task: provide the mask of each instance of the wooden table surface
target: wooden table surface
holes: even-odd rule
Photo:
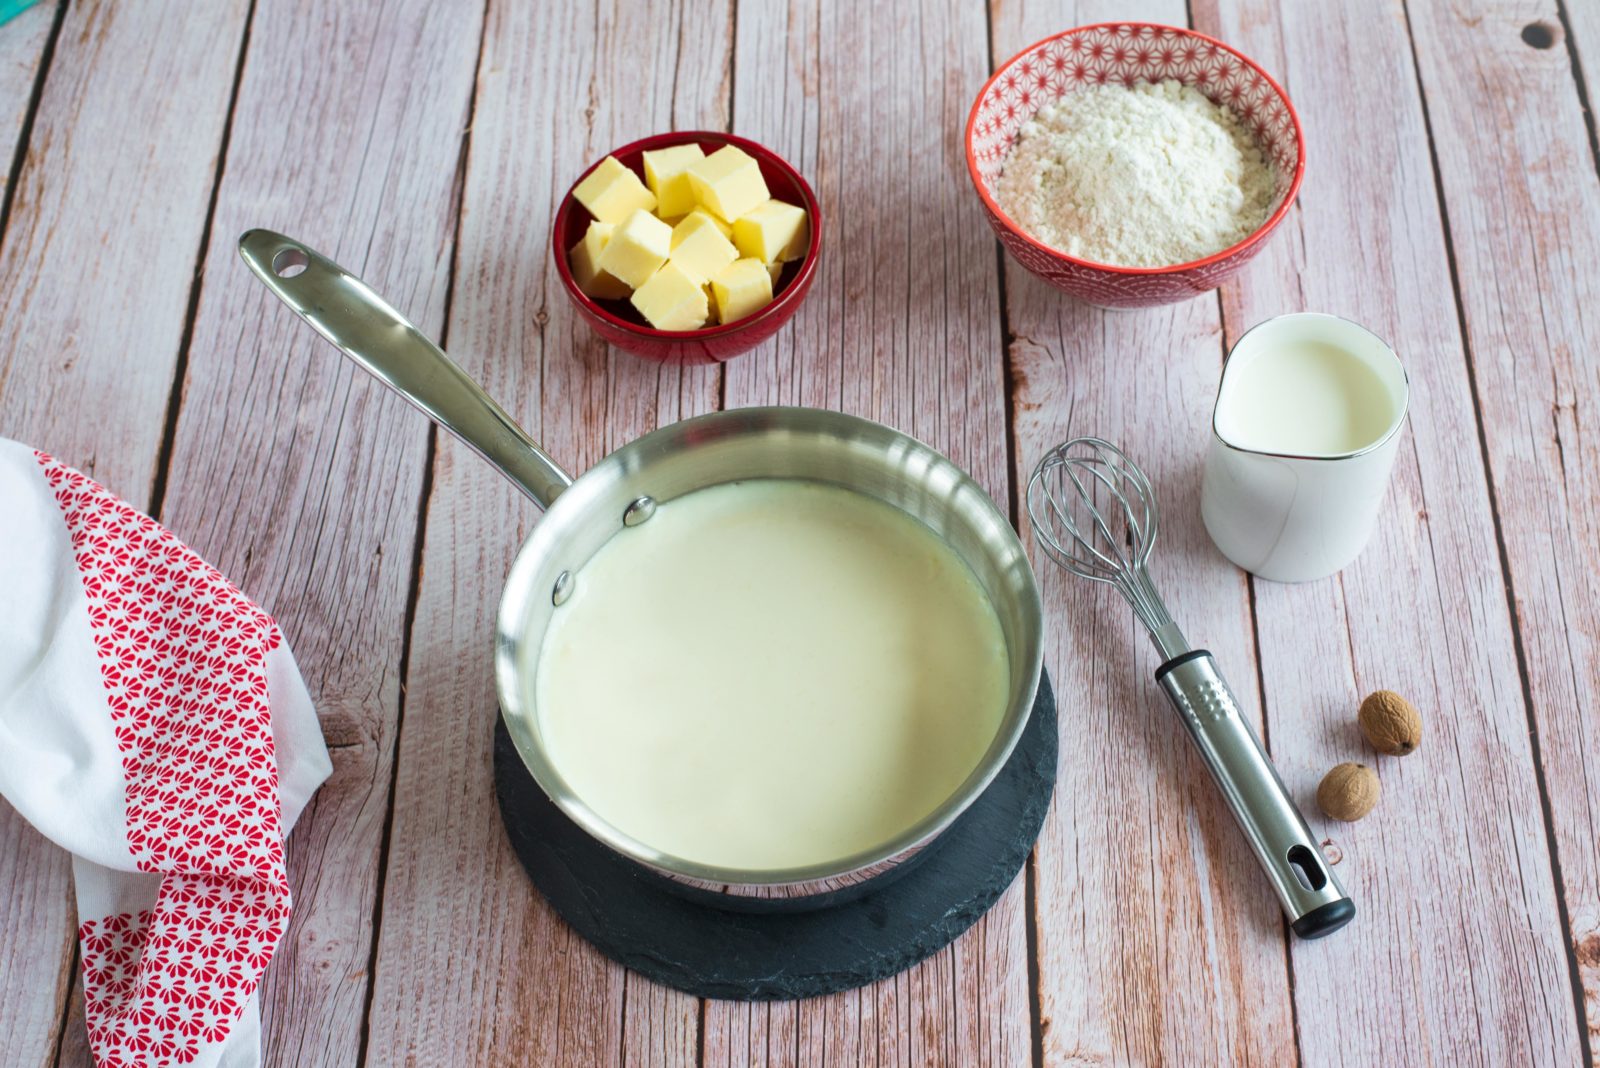
[[[335,769],[289,841],[296,913],[263,987],[265,1060],[272,1065],[614,1064],[1592,1064],[1600,1041],[1600,455],[1600,183],[1592,102],[1600,93],[1600,6],[1585,0],[1425,0],[1276,6],[1263,0],[859,4],[842,0],[682,0],[661,3],[393,0],[380,6],[265,0],[40,5],[0,30],[0,178],[0,432],[54,453],[160,518],[280,620],[319,706]],[[887,421],[949,453],[1014,513],[1023,475],[1046,446],[1076,431],[1116,437],[1147,462],[1167,514],[1156,572],[1186,630],[1217,653],[1302,802],[1332,763],[1372,758],[1353,726],[1359,696],[1385,686],[1413,697],[1428,725],[1417,755],[1378,761],[1385,799],[1362,824],[1311,823],[1362,910],[1353,927],[1320,943],[1295,943],[1219,797],[1149,679],[1155,657],[1115,597],[1041,568],[1064,743],[1055,805],[1026,872],[972,931],[922,965],[867,989],[794,1004],[703,1002],[644,981],[599,956],[551,915],[510,853],[490,789],[492,611],[511,555],[537,516],[498,476],[318,340],[248,275],[233,248],[257,224],[298,235],[361,275],[453,353],[574,471],[655,426],[716,408],[771,403],[829,406]],[[1149,311],[1108,313],[1075,304],[1005,259],[984,223],[965,172],[961,135],[969,106],[992,66],[1036,39],[1076,24],[1130,16],[1197,27],[1245,50],[1284,83],[1304,122],[1310,168],[1300,201],[1261,256],[1219,294]],[[558,197],[585,164],[622,142],[669,128],[730,129],[776,148],[811,178],[827,214],[825,258],[810,298],[778,337],[722,368],[670,369],[607,350],[575,317],[550,267],[548,223]],[[1339,312],[1393,340],[1414,386],[1410,418],[1379,529],[1361,558],[1336,578],[1295,587],[1251,580],[1217,555],[1198,520],[1198,473],[1222,352],[1251,323],[1296,308]],[[86,1064],[67,859],[0,803],[0,1057],[7,1065]]]

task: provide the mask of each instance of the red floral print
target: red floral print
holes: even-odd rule
[[[164,875],[152,909],[89,920],[79,928],[89,1037],[100,1068],[148,1068],[192,1062],[203,1044],[223,1040],[253,991],[286,926],[290,911],[264,659],[283,639],[272,619],[165,529],[81,474],[38,452],[37,457],[62,513],[87,598],[90,622],[124,772],[128,843],[137,868]]]

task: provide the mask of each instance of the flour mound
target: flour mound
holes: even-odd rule
[[[1043,108],[1023,126],[996,188],[1000,205],[1010,218],[1037,239],[1071,256],[1111,266],[1164,267],[1205,258],[1241,241],[1262,224],[1275,204],[1276,173],[1238,117],[1191,88],[1169,80],[1132,86],[1112,84],[1082,88]]]

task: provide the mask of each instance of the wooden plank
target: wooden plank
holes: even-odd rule
[[[1480,2],[1449,12],[1422,5],[1411,11],[1413,34],[1451,234],[1461,305],[1524,664],[1569,930],[1569,966],[1581,988],[1582,1036],[1591,1059],[1600,1053],[1600,780],[1589,767],[1600,748],[1600,654],[1592,624],[1600,598],[1600,497],[1592,436],[1584,433],[1585,414],[1600,405],[1600,363],[1594,358],[1600,278],[1592,268],[1600,251],[1600,199],[1592,127],[1586,128],[1556,5],[1545,3]],[[1590,104],[1595,98],[1600,18],[1590,5],[1568,4]],[[1550,29],[1554,46],[1544,51],[1525,42],[1522,31],[1531,23]],[[1550,1005],[1537,1027],[1554,1027],[1560,1006]]]
[[[1376,759],[1386,795],[1377,814],[1358,825],[1311,819],[1343,858],[1338,868],[1361,911],[1354,926],[1323,943],[1294,945],[1293,962],[1303,1057],[1309,1063],[1572,1063],[1578,1056],[1576,1023],[1501,568],[1491,551],[1495,535],[1463,352],[1405,14],[1394,4],[1375,12],[1324,4],[1285,12],[1262,1],[1197,4],[1198,24],[1283,72],[1306,131],[1313,167],[1292,225],[1223,296],[1229,340],[1265,317],[1293,310],[1331,311],[1361,322],[1390,340],[1405,361],[1413,388],[1409,422],[1379,531],[1361,557],[1335,579],[1296,586],[1256,581],[1256,608],[1273,751],[1290,789],[1309,800],[1324,770],[1343,760],[1375,760],[1353,726],[1361,696],[1377,688],[1396,688],[1425,709],[1427,737],[1418,753],[1404,760]],[[1379,1024],[1406,1002],[1433,1007],[1402,1028]],[[1475,131],[1476,152],[1491,151],[1504,126]],[[1383,101],[1377,110],[1351,109],[1351,100]],[[1381,138],[1365,135],[1375,121],[1386,130]],[[1460,699],[1465,679],[1473,680],[1471,700]],[[1359,63],[1327,62],[1343,55],[1363,57]]]
[[[87,471],[131,502],[148,508],[176,359],[243,27],[243,0],[188,12],[180,4],[77,5],[65,13],[0,242],[0,434],[43,448]],[[54,1061],[64,1002],[71,988],[76,924],[67,855],[43,839],[0,801],[0,932],[0,1045],[10,1063],[42,1064]],[[19,134],[55,12],[41,5],[0,29],[0,144],[10,146]],[[196,91],[192,108],[172,109],[167,85],[176,77]],[[167,41],[173,53],[156,57],[147,45],[153,38]]]
[[[74,967],[62,1023],[59,1048],[54,1053],[53,1068],[96,1068],[86,1031],[82,968]]]
[[[495,712],[491,657],[493,623],[504,574],[536,514],[519,494],[456,441],[443,440],[436,455],[411,653],[367,1058],[368,1064],[692,1064],[697,1050],[697,1000],[652,984],[606,960],[559,921],[531,885],[508,846],[493,791],[490,758]],[[579,471],[641,432],[717,406],[717,369],[681,371],[611,351],[577,318],[549,262],[547,223],[570,182],[588,163],[619,144],[665,129],[725,126],[732,6],[677,0],[636,21],[624,3],[580,11],[568,5],[491,4],[480,64],[448,338],[451,352],[570,470]],[[528,100],[570,118],[528,135]]]
[[[1595,497],[1577,410],[1597,385],[1586,345],[1595,211],[1592,166],[1553,7],[1473,13],[1414,10],[1494,487],[1471,450],[1472,417],[1409,58],[1392,7],[1364,21],[1335,12],[1289,12],[1280,32],[1256,8],[1197,4],[1197,17],[1286,76],[1312,137],[1313,172],[1304,207],[1223,303],[1228,332],[1302,303],[1344,311],[1394,336],[1419,392],[1384,531],[1343,581],[1295,589],[1258,584],[1257,603],[1272,745],[1298,794],[1358,740],[1331,735],[1361,690],[1388,683],[1428,696],[1431,746],[1383,773],[1391,795],[1372,821],[1334,833],[1347,877],[1376,886],[1355,929],[1292,956],[1306,1059],[1572,1062],[1579,1037],[1539,818],[1510,625],[1522,638],[1576,961],[1595,1020],[1600,931],[1595,795],[1582,766],[1594,743],[1595,659],[1584,628],[1594,609]],[[414,534],[406,524],[423,454],[410,417],[319,363],[335,358],[242,297],[228,272],[209,290],[192,366],[167,517],[199,517],[224,568],[269,585],[314,684],[338,695],[328,727],[342,748],[336,802],[309,817],[319,852],[296,876],[321,917],[274,970],[284,1034],[267,1059],[352,1061],[365,955],[350,942],[363,916],[338,904],[371,870],[344,860],[376,849],[372,810],[383,810],[398,642],[360,618],[398,619]],[[461,1049],[531,1060],[686,1060],[694,1051],[693,1004],[618,973],[552,919],[507,856],[487,793],[486,632],[512,539],[531,518],[456,445],[439,449],[404,733],[370,1060],[428,1063]],[[1286,1060],[1293,1052],[1270,900],[1249,889],[1250,863],[1140,670],[1098,667],[1142,642],[1117,605],[1048,576],[1058,683],[1090,694],[1081,745],[1065,747],[1061,800],[1039,854],[1041,986],[1048,1063],[1080,1057]],[[1019,468],[1088,414],[1150,459],[1172,522],[1156,564],[1186,625],[1216,648],[1241,693],[1253,693],[1248,600],[1204,540],[1184,471],[1198,453],[1222,338],[1212,304],[1111,317],[1072,306],[1007,263]],[[505,218],[544,217],[566,180],[500,144],[469,194],[461,263],[483,286],[456,290],[451,346],[519,398],[532,425],[588,462],[639,429],[714,405],[715,375],[647,375],[589,342],[543,275],[544,247],[506,254]],[[885,1059],[1019,1061],[1027,1052],[1025,993],[974,1009],[971,987],[1012,989],[1026,943],[998,914],[950,953],[874,990],[796,1005],[708,1005],[707,1062],[735,1064]],[[835,205],[829,266],[920,271],[907,286],[932,280],[927,257],[896,257],[897,245],[931,237],[885,233],[854,183],[867,182],[865,105],[834,90],[844,75],[867,69],[882,99],[918,82],[898,53],[846,37],[841,13],[790,10],[779,33],[747,5],[740,13],[738,128],[791,153]],[[729,368],[729,403],[799,399],[914,422],[1004,494],[1007,471],[981,424],[967,456],[936,404],[970,414],[986,402],[932,401],[909,381],[937,358],[939,389],[993,371],[982,310],[958,311],[972,347],[947,356],[903,318],[911,299],[832,274],[789,333]],[[350,395],[362,463],[401,461],[380,490],[352,491],[372,471],[334,470],[325,443],[301,471],[280,472],[291,426],[229,478],[219,445],[242,435],[209,406],[245,395],[249,412],[269,412],[288,341],[294,381]],[[273,210],[267,176],[287,174],[372,280],[432,329],[440,326],[450,220],[434,225],[423,272],[364,257],[358,223],[337,214],[342,180],[373,216],[372,174],[323,182],[294,165],[254,167],[254,207]],[[61,405],[29,409],[44,430],[80,436],[76,458],[147,492],[154,460],[88,448],[106,428]],[[514,45],[482,65],[479,126],[496,91],[504,114],[531,84],[558,95],[551,71],[521,71],[538,38],[519,22]],[[263,488],[231,504],[262,526],[254,500],[286,501],[310,533],[239,536],[209,487],[255,481]],[[24,860],[0,869],[24,875],[0,920],[0,969],[18,958],[14,916],[39,924],[38,891],[54,884]],[[1007,6],[996,17],[994,58],[1095,11],[1034,24]],[[265,323],[284,331],[237,384],[216,350]],[[950,197],[966,239],[975,220],[958,154],[923,187]],[[1378,150],[1338,100],[1381,99],[1398,133]],[[1493,557],[1489,494],[1499,506],[1517,615],[1508,622]],[[1197,874],[1159,869],[1143,839],[1180,832]],[[30,979],[0,989],[0,1047],[33,1064],[6,997],[35,987]],[[40,396],[0,380],[0,433],[26,434],[13,408]],[[982,77],[926,85],[923,101],[956,98],[954,128]],[[496,12],[583,42],[575,14]],[[657,117],[569,151],[572,169],[610,144],[663,126]],[[331,577],[341,559],[382,551],[360,589]],[[326,528],[305,602],[289,565]],[[874,27],[907,50],[918,13],[896,12]],[[35,311],[26,338],[69,334],[67,313]],[[433,173],[399,180],[411,211],[454,201],[419,191]],[[1421,836],[1452,857],[1439,871],[1411,871]],[[1555,27],[1555,49],[1529,49],[1517,33],[1535,19]],[[727,61],[685,52],[682,65],[713,82]],[[220,225],[206,270],[238,271]],[[1581,5],[1570,13],[1578,52],[1599,39]],[[681,91],[671,119],[720,125]],[[1451,715],[1454,678],[1489,687]],[[797,76],[763,79],[750,56],[772,57]],[[1116,352],[1161,368],[1153,380],[1105,357]],[[914,141],[899,118],[887,125],[891,153]],[[539,365],[490,355],[538,347]],[[1187,451],[1156,420],[1195,431]],[[1394,1005],[1431,1005],[1395,1026]],[[0,856],[17,827],[0,814]],[[347,544],[332,531],[359,511]],[[1492,881],[1493,905],[1466,905]],[[1404,791],[1431,799],[1397,812]],[[1211,942],[1183,918],[1203,913]]]
[[[60,1025],[62,997],[70,989],[74,917],[67,855],[43,839],[4,800],[0,798],[0,855],[8,859],[0,874],[0,974],[21,977],[0,987],[0,1046],[21,1065],[50,1063]],[[55,11],[39,5],[0,28],[0,145],[8,168],[0,177],[0,204],[4,199],[13,147],[17,145],[42,67]],[[0,413],[10,411],[0,393]]]
[[[0,849],[6,860],[0,867],[0,973],[9,979],[0,989],[0,1044],[10,1062],[21,1066],[52,1064],[61,1027],[64,999],[72,988],[76,922],[68,854],[42,837],[8,804],[0,800]]]
[[[406,613],[429,431],[412,410],[338,355],[255,282],[237,259],[237,235],[260,224],[300,236],[361,276],[432,334],[442,327],[456,222],[458,166],[474,80],[482,7],[478,0],[412,0],[389,5],[382,18],[344,18],[319,3],[261,4],[256,9],[205,268],[170,469],[164,520],[273,613],[288,636],[320,714],[335,769],[301,820],[289,847],[295,914],[262,988],[264,1063],[355,1064],[368,992],[381,843],[390,794]]]
[[[168,398],[228,104],[245,12],[244,0],[194,10],[180,3],[142,4],[137,12],[114,3],[73,6],[63,25],[0,247],[0,392],[6,412],[0,432],[36,445],[79,467],[136,503],[143,503],[153,481]],[[173,108],[167,87],[175,79],[195,89],[193,107]],[[148,42],[160,39],[169,47],[152,52]]]
[[[0,203],[4,200],[14,156],[13,147],[20,147],[19,140],[37,84],[42,75],[47,47],[55,21],[56,6],[47,4],[38,4],[0,27],[0,168]]]
[[[1279,909],[1214,785],[1150,679],[1158,659],[1120,598],[1071,576],[1036,554],[1051,629],[1046,655],[1064,701],[1062,766],[1055,807],[1037,851],[1037,944],[1045,1063],[1290,1063],[1296,1053]],[[1199,472],[1221,352],[1218,312],[1214,297],[1146,311],[1108,313],[1076,304],[1007,259],[1006,275],[1019,479],[1048,447],[1070,436],[1095,433],[1123,443],[1154,480],[1165,519],[1152,571],[1189,638],[1212,649],[1247,708],[1259,708],[1247,590],[1241,575],[1214,552],[1198,519]],[[1130,18],[1183,25],[1184,4],[1154,0],[1138,5],[1079,4],[1072,15],[1000,7],[993,29],[997,64],[1041,37],[1075,24]]]
[[[1009,495],[997,270],[991,238],[966,185],[961,134],[968,106],[987,73],[985,10],[978,1],[959,5],[849,5],[820,0],[797,0],[788,5],[742,5],[739,14],[734,111],[735,129],[777,149],[808,175],[825,209],[824,256],[814,288],[790,329],[727,367],[726,404],[804,404],[852,411],[900,427],[948,453],[1004,504]],[[707,1003],[704,1061],[709,1065],[851,1063],[1022,1063],[1030,1057],[1025,892],[1020,878],[986,917],[957,943],[909,972],[858,991],[778,1007]]]

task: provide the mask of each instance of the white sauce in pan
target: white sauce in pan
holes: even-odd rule
[[[765,871],[836,860],[884,843],[939,807],[971,773],[996,735],[1007,697],[1007,660],[998,618],[969,569],[933,532],[899,510],[850,490],[801,481],[758,480],[701,490],[664,504],[643,526],[623,529],[579,571],[573,596],[557,610],[540,652],[536,698],[550,759],[574,792],[611,825],[665,854],[713,865]]]

